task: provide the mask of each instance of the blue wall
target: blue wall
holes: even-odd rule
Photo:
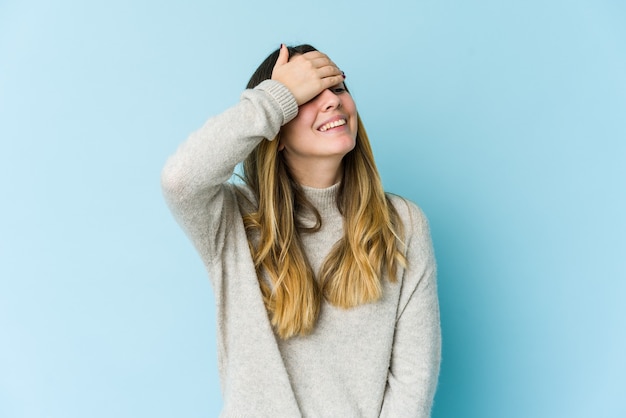
[[[166,2],[109,0],[105,2],[3,0],[0,4],[0,359],[0,418],[197,417],[216,416],[221,405],[216,365],[213,296],[201,262],[168,213],[159,190],[159,172],[168,154],[209,116],[236,102],[243,86],[258,63],[280,43],[310,42],[329,54],[343,68],[372,140],[386,188],[417,201],[429,215],[439,264],[444,356],[433,418],[624,417],[626,377],[626,266],[626,49],[625,2],[590,0],[566,1],[389,1],[370,6],[360,1],[322,1],[295,9],[292,1],[257,2],[227,1],[216,7],[204,1]]]

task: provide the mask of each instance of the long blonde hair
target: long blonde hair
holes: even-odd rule
[[[265,304],[276,332],[283,339],[310,333],[315,325],[323,298],[334,306],[348,308],[378,300],[382,294],[382,278],[385,272],[391,282],[395,282],[399,266],[407,266],[403,251],[404,228],[397,212],[384,192],[367,135],[359,116],[355,148],[344,157],[342,180],[337,192],[337,206],[344,219],[344,236],[335,244],[322,264],[317,282],[313,271],[305,256],[300,236],[304,233],[314,233],[320,229],[322,221],[320,214],[305,196],[301,188],[294,180],[278,148],[279,139],[262,141],[245,160],[243,166],[243,179],[254,194],[258,205],[256,211],[246,214],[243,219],[248,234],[250,246]],[[298,223],[295,215],[307,210],[314,214],[317,221],[313,227],[306,227]]]

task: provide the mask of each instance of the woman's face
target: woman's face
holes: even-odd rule
[[[279,150],[283,152],[287,163],[291,168],[318,162],[339,162],[356,145],[357,125],[357,113],[356,106],[350,94],[346,90],[342,83],[331,88],[325,90],[308,102],[300,106],[298,116],[281,128]]]

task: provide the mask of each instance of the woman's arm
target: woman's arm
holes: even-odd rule
[[[436,280],[436,264],[427,221],[423,213],[414,205],[409,203],[409,212],[412,222],[411,234],[407,253],[408,265],[404,274],[388,379],[380,417],[399,418],[410,417],[429,418],[438,379],[441,353],[441,339],[439,309]]]
[[[240,102],[231,108],[207,121],[204,126],[192,134],[167,161],[162,173],[162,186],[166,200],[176,219],[202,254],[214,256],[220,238],[214,234],[219,230],[228,229],[228,225],[224,225],[234,214],[222,213],[225,190],[224,183],[232,176],[235,166],[247,156],[261,140],[274,138],[282,125],[294,118],[298,110],[294,97],[284,85],[276,81],[266,80],[253,89],[247,90],[242,93]],[[202,238],[209,230],[215,242],[211,243]],[[221,221],[221,228],[217,227]]]
[[[232,176],[235,166],[245,158],[263,138],[271,140],[276,136],[282,126],[297,116],[299,105],[308,101],[326,89],[343,81],[343,74],[326,55],[316,50],[290,58],[287,47],[282,44],[279,56],[273,68],[271,80],[264,81],[255,88],[244,92],[239,103],[223,113],[208,120],[202,128],[191,135],[188,139],[167,162],[162,174],[162,185],[167,202],[175,217],[202,255],[212,259],[219,255],[221,243],[234,218],[232,200],[226,205],[225,182]]]

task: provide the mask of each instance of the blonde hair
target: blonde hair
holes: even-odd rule
[[[301,188],[294,180],[278,148],[279,139],[262,141],[245,160],[243,178],[255,195],[258,210],[247,214],[243,218],[265,305],[277,334],[283,339],[310,333],[315,325],[323,298],[333,305],[342,308],[350,308],[378,300],[382,294],[382,277],[385,272],[391,282],[395,282],[399,266],[406,267],[406,261],[401,248],[404,235],[403,225],[395,209],[384,192],[367,135],[359,116],[356,145],[343,159],[343,177],[337,193],[337,206],[344,219],[344,235],[333,247],[323,263],[319,273],[319,285],[305,255],[300,237],[304,233],[312,233],[320,230],[322,219],[318,212],[306,198]],[[296,214],[304,210],[314,214],[317,222],[311,228],[297,223]]]

